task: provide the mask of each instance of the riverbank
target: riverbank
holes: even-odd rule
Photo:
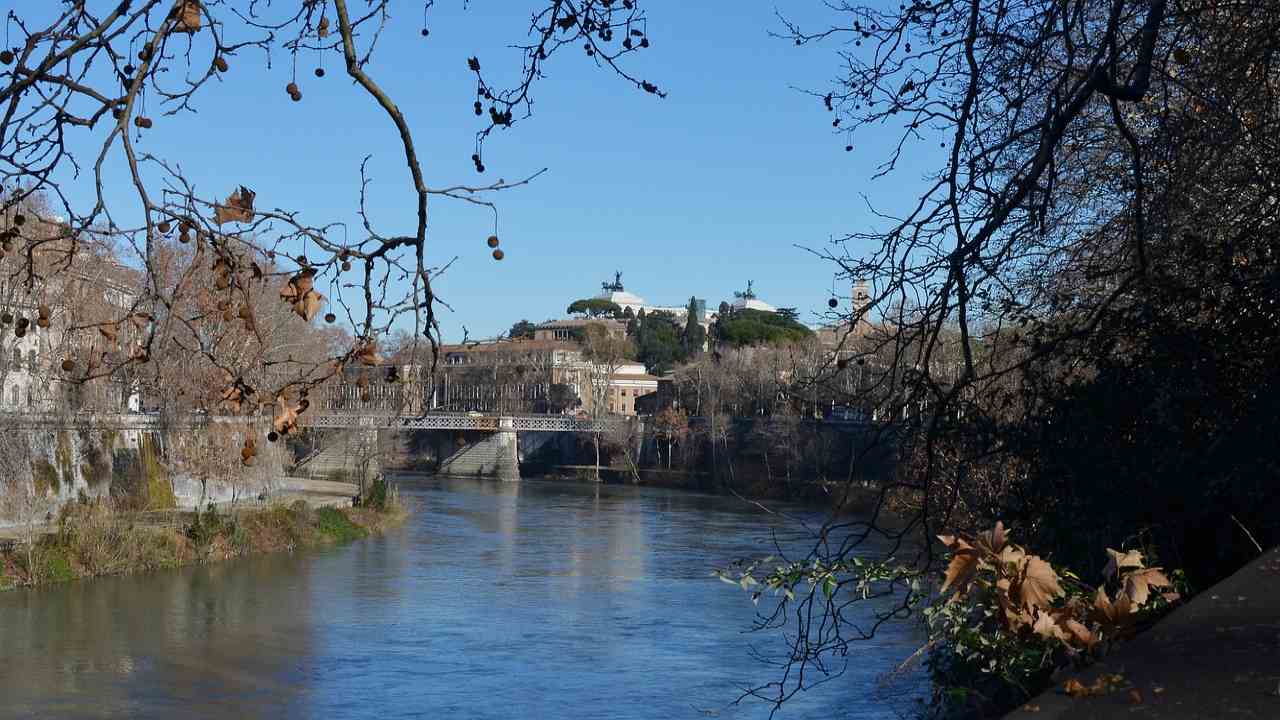
[[[211,508],[202,513],[174,511],[162,513],[117,510],[109,501],[74,502],[63,507],[48,533],[35,533],[24,541],[7,542],[0,550],[0,591],[24,587],[35,587],[93,577],[128,574],[229,560],[234,558],[339,544],[383,532],[402,523],[409,513],[394,488],[375,496],[368,507],[315,507],[304,499],[270,505],[244,508]]]
[[[599,469],[601,481],[607,484],[624,484],[733,497],[761,503],[781,502],[792,503],[842,515],[863,515],[874,511],[881,500],[881,490],[877,487],[859,482],[849,483],[837,481],[758,481],[741,488],[727,485],[716,485],[710,473],[654,468],[638,469],[639,482],[635,481],[637,474],[628,468],[602,465]],[[594,465],[560,465],[540,474],[521,477],[528,480],[546,480],[568,482],[594,482]]]

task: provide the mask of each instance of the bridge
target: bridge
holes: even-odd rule
[[[477,413],[443,413],[431,412],[419,415],[403,415],[374,412],[356,412],[344,413],[322,412],[314,414],[304,412],[298,416],[298,425],[307,427],[326,429],[371,429],[503,431],[572,432],[604,432],[626,421],[619,418],[585,419],[564,415],[505,415]]]
[[[634,420],[620,417],[588,419],[565,415],[501,414],[442,412],[428,412],[421,414],[405,414],[391,410],[328,410],[302,412],[298,416],[298,425],[305,429],[339,431],[298,463],[294,472],[315,476],[356,473],[368,477],[370,464],[361,460],[376,456],[377,431],[444,431],[433,438],[440,461],[439,472],[446,475],[495,478],[506,481],[519,481],[520,433],[590,433],[605,432]]]
[[[319,409],[313,407],[297,416],[299,428],[337,431],[324,438],[325,442],[297,463],[293,471],[324,479],[335,471],[369,477],[376,468],[376,461],[372,463],[378,431],[440,431],[438,454],[442,459],[440,473],[514,481],[519,479],[519,433],[601,433],[629,422],[627,418],[586,419],[567,415],[499,414],[444,412],[409,414],[389,408]],[[72,413],[34,412],[0,413],[0,423],[12,429],[89,428],[97,427],[145,431],[198,426],[208,423],[255,423],[263,433],[270,428],[271,415],[247,416],[199,414],[165,417],[156,413]]]

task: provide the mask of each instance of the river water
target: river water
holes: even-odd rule
[[[101,579],[37,591],[0,592],[0,717],[237,718],[765,718],[770,708],[755,700],[732,705],[745,687],[776,679],[778,671],[758,658],[784,649],[777,633],[747,633],[755,612],[747,594],[713,577],[710,570],[737,556],[767,553],[773,531],[793,532],[795,525],[731,499],[646,488],[553,483],[401,478],[402,495],[419,507],[403,528],[346,546],[130,577]],[[791,700],[778,718],[892,718],[910,701],[900,692],[888,693],[877,679],[919,645],[908,629],[892,628],[854,649],[843,675]]]

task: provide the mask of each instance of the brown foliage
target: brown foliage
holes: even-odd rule
[[[949,602],[969,600],[998,611],[994,615],[1001,627],[1015,634],[1025,633],[1060,642],[1072,653],[1091,652],[1100,642],[1120,638],[1130,632],[1144,610],[1151,606],[1151,589],[1166,589],[1159,597],[1166,602],[1177,600],[1177,594],[1169,590],[1171,583],[1159,568],[1145,568],[1140,552],[1107,550],[1110,559],[1104,579],[1118,586],[1114,594],[1099,586],[1093,594],[1092,603],[1086,601],[1085,588],[1070,594],[1064,589],[1062,577],[1048,562],[1017,545],[1008,543],[1004,526],[998,522],[991,530],[969,537],[957,535],[938,536],[951,556],[941,590],[944,595],[950,592]]]

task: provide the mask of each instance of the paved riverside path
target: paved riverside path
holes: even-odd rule
[[[1280,720],[1280,548],[1274,548],[1230,577],[1198,595],[1131,642],[1121,646],[1097,665],[1059,679],[1056,687],[1006,716],[1006,720],[1109,720],[1121,718],[1132,720]],[[1101,695],[1072,699],[1060,690],[1068,677],[1075,677],[1087,687],[1103,674],[1124,676],[1118,689]]]

